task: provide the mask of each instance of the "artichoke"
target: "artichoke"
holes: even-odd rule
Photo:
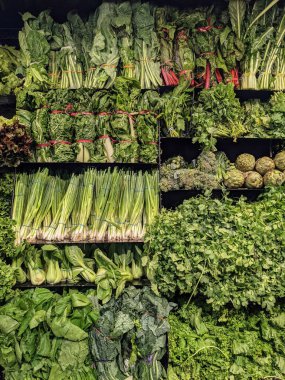
[[[274,185],[276,186],[281,185],[283,184],[285,179],[284,175],[285,174],[278,170],[269,170],[265,175],[263,179],[264,179],[264,183],[266,186],[269,185]]]
[[[245,180],[244,177],[243,173],[240,170],[236,169],[229,169],[231,170],[227,171],[224,177],[224,185],[228,188],[233,188],[231,189],[237,188],[241,188],[243,185]]]
[[[276,168],[280,170],[280,171],[284,171],[285,169],[285,151],[280,151],[282,152],[277,153],[274,159],[274,161]]]
[[[275,168],[275,164],[273,160],[270,158],[265,156],[265,157],[260,158],[256,161],[255,170],[260,174],[263,176],[264,175],[269,171],[274,169]]]
[[[259,189],[257,188],[262,188],[263,184],[263,180],[262,176],[258,173],[254,171],[249,171],[251,172],[248,172],[245,178],[245,186],[248,188],[254,188]]]
[[[244,153],[245,154],[240,154],[237,158],[235,162],[236,169],[241,170],[239,171],[246,172],[251,171],[254,169],[255,165],[255,158],[254,156],[250,154]]]

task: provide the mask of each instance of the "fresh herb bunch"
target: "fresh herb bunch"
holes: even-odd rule
[[[157,296],[147,287],[140,289],[131,286],[126,289],[118,300],[112,299],[106,304],[100,307],[100,318],[94,325],[89,337],[89,342],[93,359],[96,364],[99,378],[104,380],[133,378],[135,380],[159,380],[166,379],[166,372],[161,362],[166,352],[166,335],[169,330],[169,326],[167,318],[173,306],[165,298],[161,298]]]
[[[15,296],[7,303],[0,307],[0,317],[1,321],[0,340],[1,349],[0,356],[0,364],[4,369],[5,379],[34,378],[41,380],[49,378],[63,379],[67,378],[71,380],[79,379],[97,380],[96,372],[91,363],[88,345],[88,331],[91,326],[98,318],[98,310],[93,304],[95,298],[93,291],[89,291],[85,294],[72,290],[61,295],[52,292],[47,289],[38,288],[22,292]]]
[[[199,95],[198,102],[194,105],[192,115],[192,123],[194,130],[194,135],[193,142],[199,142],[205,147],[215,149],[216,137],[230,137],[237,138],[247,132],[243,123],[243,111],[239,101],[236,97],[234,90],[234,86],[231,84],[220,84],[215,87],[213,87],[208,90],[203,90]]]
[[[264,379],[280,379],[284,377],[285,371],[284,363],[285,359],[284,345],[285,311],[284,306],[277,306],[271,314],[256,310],[252,312],[225,310],[221,313],[214,313],[210,310],[200,308],[196,303],[182,306],[176,313],[172,313],[169,318],[170,325],[169,344],[169,363],[168,374],[170,380],[188,380],[192,379],[207,380],[222,380],[226,379],[241,380]]]
[[[282,252],[284,241],[284,205],[283,198],[284,188],[280,188],[272,188],[261,198],[257,202],[248,203],[242,197],[237,203],[226,197],[221,200],[201,196],[186,201],[174,211],[164,210],[149,229],[145,238],[146,246],[146,252],[150,257],[148,276],[163,295],[188,294],[192,297],[202,295],[215,311],[232,304],[236,309],[253,304],[268,309],[273,309],[277,299],[285,296],[283,285],[285,278],[284,270],[285,264]]]

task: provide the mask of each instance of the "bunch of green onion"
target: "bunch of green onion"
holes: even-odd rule
[[[101,170],[89,169],[82,174],[69,176],[68,180],[57,176],[49,175],[48,169],[41,170],[33,174],[19,174],[16,181],[13,211],[13,217],[15,221],[16,243],[18,244],[25,240],[32,243],[40,241],[60,242],[69,241],[79,242],[98,241],[123,241],[142,240],[147,226],[151,223],[158,212],[158,175],[156,171],[150,172],[135,172],[128,170],[120,170],[116,169]]]

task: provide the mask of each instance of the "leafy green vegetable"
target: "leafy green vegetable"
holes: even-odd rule
[[[216,380],[231,379],[235,380],[254,379],[264,379],[271,378],[282,379],[285,373],[284,362],[284,307],[277,306],[271,314],[256,310],[252,312],[225,310],[220,313],[214,313],[193,303],[189,305],[183,305],[181,309],[170,315],[169,354],[168,380],[178,379],[185,380]]]
[[[12,380],[21,378],[30,379],[67,379],[71,380],[80,379],[97,379],[96,371],[92,369],[88,346],[88,331],[90,327],[98,318],[98,311],[93,304],[94,295],[92,291],[83,294],[74,290],[61,296],[46,289],[36,289],[25,291],[15,296],[7,303],[0,307],[0,364],[4,368],[5,378]]]
[[[196,295],[204,297],[214,310],[219,310],[228,305],[233,305],[236,309],[250,305],[259,305],[272,311],[279,297],[284,297],[284,262],[282,255],[284,220],[283,216],[284,206],[282,199],[284,188],[272,188],[256,202],[247,202],[242,198],[236,202],[226,197],[221,200],[200,196],[186,201],[174,211],[163,211],[149,230],[145,239],[146,245],[146,252],[150,257],[148,276],[153,283],[153,288],[157,287],[163,295],[188,294],[192,297]]]
[[[166,372],[162,365],[161,360],[165,354],[166,350],[166,334],[169,330],[169,325],[167,321],[168,315],[174,304],[169,304],[166,299],[159,298],[148,288],[137,289],[133,287],[128,287],[117,300],[113,298],[107,303],[100,308],[100,318],[95,324],[89,335],[89,341],[93,360],[96,364],[96,368],[100,379],[109,380],[115,380],[124,379],[131,377],[135,380],[145,379],[146,380],[153,380],[166,379]]]

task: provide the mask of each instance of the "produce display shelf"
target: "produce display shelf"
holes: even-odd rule
[[[161,192],[161,206],[168,209],[177,207],[179,205],[185,200],[189,199],[189,198],[198,196],[203,194],[205,192],[201,190],[186,190],[183,189],[179,190],[175,190],[167,192]],[[212,191],[211,196],[219,199],[226,195],[232,198],[239,198],[242,196],[246,197],[249,201],[253,201],[257,199],[257,197],[263,193],[265,189],[264,188],[260,189],[251,189],[241,188],[239,189],[216,189]]]
[[[115,168],[124,169],[141,170],[145,170],[158,169],[158,163],[154,164],[136,163],[90,163],[68,162],[52,162],[48,163],[30,162],[23,162],[16,168],[17,172],[42,169],[43,168],[47,168],[53,170],[57,170],[73,172],[84,169],[93,168],[100,169]]]
[[[40,285],[33,285],[32,283],[28,282],[26,283],[20,284],[16,284],[14,287],[14,289],[22,289],[41,288],[47,288],[51,289],[60,288],[94,288],[98,286],[94,283],[85,282],[83,283],[64,283],[64,282],[56,284],[50,284],[44,283]]]
[[[36,245],[54,244],[57,245],[75,245],[82,244],[80,245],[89,244],[101,244],[122,243],[143,243],[145,239],[123,239],[121,240],[95,240],[75,241],[68,240],[56,241],[51,241],[43,240],[29,241],[27,240],[29,244]]]

